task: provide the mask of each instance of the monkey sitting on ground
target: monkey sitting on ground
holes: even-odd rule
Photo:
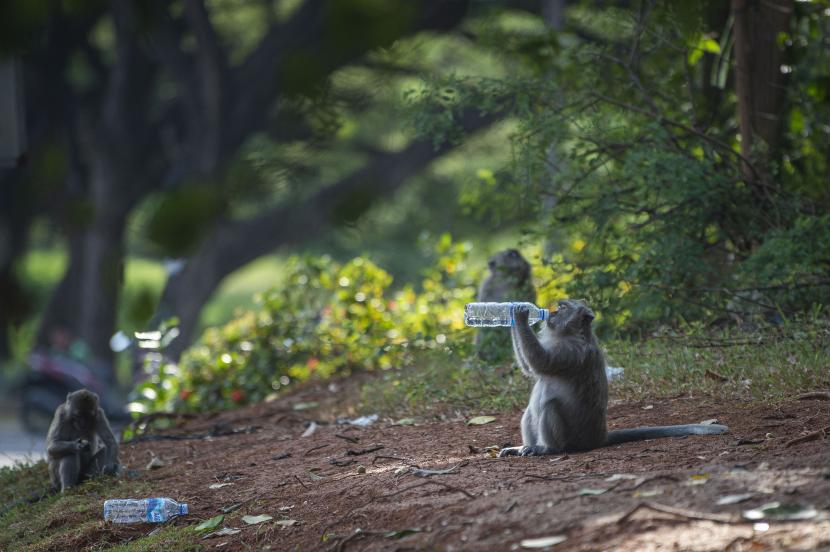
[[[526,375],[536,380],[521,422],[523,446],[504,448],[499,452],[499,457],[515,455],[525,456],[555,454],[573,451],[583,451],[626,442],[665,437],[721,434],[729,431],[727,426],[695,424],[634,428],[608,432],[606,424],[608,389],[604,356],[591,327],[594,315],[584,301],[564,300],[559,303],[557,311],[551,315],[537,337],[528,323],[528,309],[518,306],[514,312],[514,324],[511,330],[514,352],[518,364]]]
[[[478,292],[477,301],[482,302],[529,302],[534,303],[536,299],[536,292],[531,279],[531,266],[516,249],[509,249],[495,253],[488,259],[488,266],[490,273],[482,283]],[[478,356],[483,360],[490,362],[506,361],[511,355],[510,335],[501,328],[481,328],[476,335],[475,345]]]
[[[96,477],[103,474],[114,475],[119,472],[118,445],[104,411],[100,408],[98,395],[85,389],[68,393],[66,402],[58,407],[55,413],[46,438],[46,445],[51,483],[53,488],[63,491],[89,478]]]

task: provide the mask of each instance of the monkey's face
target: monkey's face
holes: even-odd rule
[[[530,266],[517,249],[509,249],[498,252],[491,256],[488,261],[488,266],[491,272],[494,276],[501,277],[510,276],[519,279],[528,277],[530,273]]]
[[[587,339],[590,335],[592,322],[594,319],[594,313],[584,300],[573,300],[567,299],[559,302],[557,309],[550,317],[547,322],[548,327],[553,331],[561,335],[584,335]]]
[[[68,412],[73,424],[80,428],[87,428],[93,426],[98,411],[99,399],[96,394],[84,389],[67,394],[67,398]]]

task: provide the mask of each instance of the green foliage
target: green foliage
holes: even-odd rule
[[[360,400],[361,410],[368,412],[381,412],[388,416],[399,417],[408,416],[427,417],[461,411],[467,413],[500,412],[514,411],[524,406],[532,383],[517,370],[509,371],[510,363],[505,363],[503,368],[497,369],[467,356],[445,351],[434,351],[427,354],[419,355],[412,366],[391,370],[363,385]]]
[[[717,331],[689,327],[685,333],[668,332],[646,340],[614,340],[606,344],[610,364],[625,367],[625,376],[611,385],[613,396],[629,400],[644,400],[655,396],[712,394],[716,396],[740,396],[747,400],[767,401],[781,399],[806,391],[827,388],[830,383],[830,373],[827,369],[830,358],[830,325],[826,316],[818,313],[776,325],[761,325],[754,331],[724,329]]]
[[[830,325],[826,317],[813,316],[774,326],[765,325],[752,332],[687,328],[685,332],[669,332],[643,340],[612,339],[602,342],[610,364],[624,369],[623,378],[610,382],[611,399],[631,401],[645,401],[655,397],[684,395],[693,396],[707,395],[767,402],[830,386]],[[462,356],[435,351],[418,359],[415,365],[386,372],[380,377],[371,379],[362,386],[360,409],[365,412],[380,412],[393,418],[412,416],[427,418],[447,415],[513,412],[525,405],[531,384],[518,370],[507,365],[495,370]]]
[[[528,242],[545,242],[547,262],[557,256],[557,272],[567,274],[566,294],[586,298],[603,315],[598,331],[638,334],[695,321],[721,322],[728,316],[744,321],[782,313],[789,317],[830,303],[827,221],[830,204],[826,176],[830,133],[816,122],[826,120],[830,59],[824,38],[830,28],[830,18],[816,6],[800,4],[793,21],[793,35],[778,37],[789,64],[781,70],[792,72],[782,113],[784,138],[779,146],[759,145],[750,160],[755,177],[748,178],[743,171],[736,126],[737,98],[725,89],[732,47],[731,18],[714,3],[664,3],[648,9],[601,8],[576,2],[567,13],[579,33],[559,32],[553,39],[542,29],[515,30],[492,24],[489,40],[515,70],[503,78],[450,75],[429,79],[407,96],[417,129],[439,142],[459,139],[453,121],[466,106],[513,117],[518,123],[510,138],[513,164],[482,168],[464,186],[460,199],[470,215],[483,222],[507,220],[523,223]]]
[[[340,265],[329,257],[291,257],[285,265],[283,285],[260,295],[255,310],[245,312],[224,326],[207,330],[200,343],[187,351],[178,365],[163,362],[152,378],[138,386],[139,401],[148,409],[207,410],[262,400],[293,382],[364,370],[384,370],[411,364],[414,353],[450,347],[465,352],[469,347],[469,332],[463,327],[463,305],[474,297],[474,287],[465,263],[470,246],[443,236],[435,248],[435,265],[425,273],[419,290],[408,285],[396,291],[391,290],[392,278],[388,273],[365,258],[359,257]]]

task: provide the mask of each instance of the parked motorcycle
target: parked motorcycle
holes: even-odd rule
[[[82,362],[63,353],[44,350],[36,350],[29,355],[29,371],[21,385],[21,394],[20,419],[26,431],[35,434],[46,435],[56,408],[65,401],[68,393],[84,388],[88,389],[99,395],[101,405],[113,426],[123,426],[130,422],[132,418],[124,407],[124,400],[120,398],[108,376],[107,367],[97,366]]]

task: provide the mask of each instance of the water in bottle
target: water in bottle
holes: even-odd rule
[[[116,523],[161,523],[177,516],[188,514],[188,504],[179,503],[169,498],[148,498],[146,499],[114,499],[106,500],[104,504],[104,520]]]
[[[513,324],[513,311],[516,306],[524,306],[528,308],[529,312],[529,323],[532,324],[538,321],[543,321],[547,319],[549,315],[549,311],[527,302],[476,302],[465,305],[465,324],[468,326],[485,327],[510,326]]]

